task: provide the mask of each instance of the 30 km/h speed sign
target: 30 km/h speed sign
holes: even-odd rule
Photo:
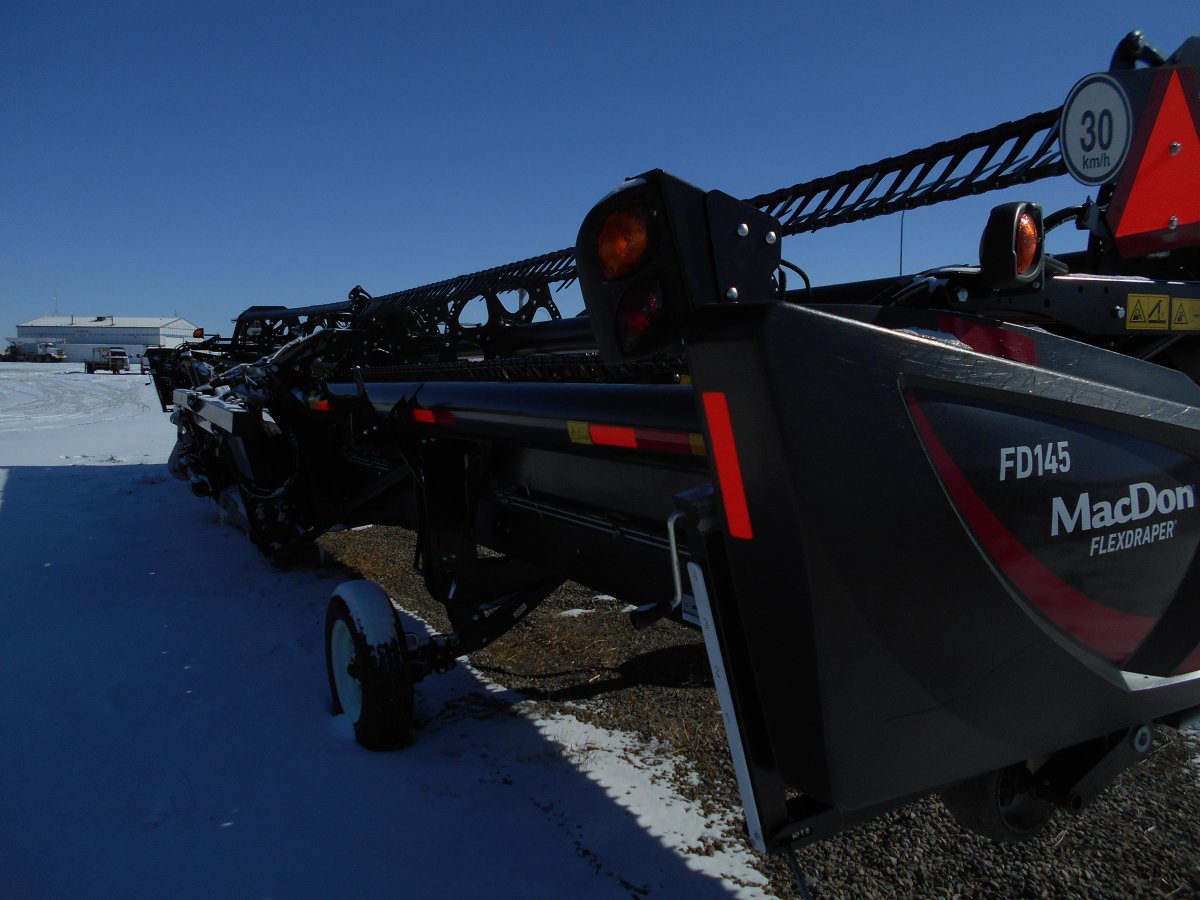
[[[1112,78],[1103,74],[1092,74],[1077,83],[1067,98],[1060,123],[1060,143],[1065,164],[1074,178],[1087,185],[1097,185],[1109,181],[1121,167],[1129,150],[1132,128],[1132,119],[1128,97],[1122,87]]]

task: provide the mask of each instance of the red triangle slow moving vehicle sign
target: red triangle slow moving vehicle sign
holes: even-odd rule
[[[1129,159],[1123,167],[1109,206],[1108,219],[1120,253],[1127,258],[1200,242],[1200,130],[1197,126],[1200,116],[1196,79],[1190,67],[1164,68],[1158,72],[1133,139]]]

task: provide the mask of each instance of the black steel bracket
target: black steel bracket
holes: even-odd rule
[[[445,671],[453,665],[453,659],[488,645],[513,628],[565,580],[523,560],[499,556],[480,557],[475,522],[487,470],[485,450],[445,440],[426,439],[417,451],[411,453],[424,512],[414,567],[423,575],[429,595],[445,605],[454,632],[436,637],[422,653],[431,671]]]
[[[1111,735],[1071,747],[1056,754],[1034,774],[1033,785],[1035,794],[1054,803],[1071,812],[1078,812],[1087,807],[1123,770],[1145,758],[1153,746],[1153,728],[1148,724],[1139,724]]]

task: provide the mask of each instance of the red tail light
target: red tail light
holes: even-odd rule
[[[661,284],[657,280],[632,285],[621,298],[617,307],[617,329],[619,342],[624,353],[633,353],[641,345],[654,340],[664,321],[666,311]]]

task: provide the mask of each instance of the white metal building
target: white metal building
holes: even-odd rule
[[[78,316],[45,316],[17,325],[17,342],[22,345],[51,340],[64,342],[68,361],[81,361],[92,358],[93,349],[97,347],[124,347],[134,364],[149,346],[173,347],[191,338],[197,326],[180,317],[137,317],[115,316],[84,317]]]

